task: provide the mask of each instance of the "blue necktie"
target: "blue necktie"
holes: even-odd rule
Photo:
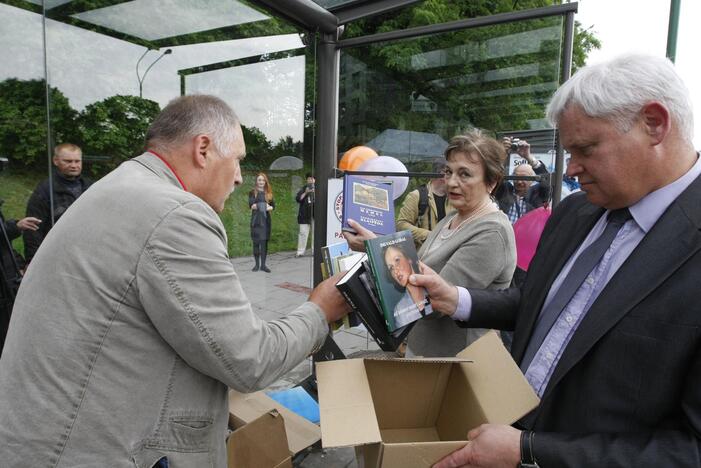
[[[579,256],[549,304],[541,311],[520,366],[523,372],[525,373],[550,330],[562,312],[586,278],[601,260],[615,238],[621,227],[632,217],[628,208],[613,210],[609,214],[607,224],[601,236],[584,250]]]

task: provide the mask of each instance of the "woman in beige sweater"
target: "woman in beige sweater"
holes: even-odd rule
[[[502,289],[509,286],[516,264],[516,251],[513,229],[508,219],[492,200],[491,195],[503,178],[503,163],[506,156],[502,144],[478,131],[453,137],[445,151],[447,163],[445,177],[449,201],[456,211],[442,220],[433,230],[419,251],[419,259],[451,283],[466,287]],[[482,334],[483,330],[458,328],[449,317],[433,314],[418,321],[409,335],[407,354],[425,356],[453,356]],[[360,247],[365,236],[375,236],[367,231],[360,231],[358,236],[348,236],[349,242],[354,250]]]

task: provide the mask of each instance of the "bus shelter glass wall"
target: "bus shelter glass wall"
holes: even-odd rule
[[[231,195],[221,216],[228,236],[228,248],[237,270],[250,272],[253,263],[248,195],[257,174],[264,171],[271,181],[276,207],[272,214],[272,232],[269,244],[270,268],[288,269],[302,286],[311,285],[311,238],[307,245],[307,257],[292,261],[297,247],[297,204],[294,196],[306,181],[304,175],[312,170],[312,136],[313,85],[307,76],[313,77],[314,49],[303,44],[305,32],[245,2],[225,0],[205,2],[143,0],[135,2],[45,2],[45,18],[41,6],[25,2],[0,2],[0,16],[6,26],[0,32],[2,85],[11,91],[0,93],[2,124],[0,155],[10,159],[10,173],[3,172],[0,197],[7,199],[5,209],[13,218],[23,214],[27,200],[37,183],[48,176],[50,152],[55,145],[68,142],[80,146],[83,154],[83,176],[97,180],[126,160],[143,153],[145,132],[153,119],[170,100],[183,94],[215,94],[233,107],[241,120],[248,151],[243,166],[244,183]],[[260,272],[258,280],[265,280],[266,273]],[[16,137],[9,130],[25,132]],[[47,75],[49,99],[45,99]],[[300,304],[307,297],[299,293]]]
[[[47,178],[49,162],[47,148],[47,115],[42,18],[39,6],[31,11],[0,3],[0,20],[3,25],[0,29],[0,159],[0,198],[3,202],[0,208],[6,219],[22,219],[25,215],[27,201],[38,182]],[[59,106],[52,118],[52,125],[60,132],[71,132],[70,126],[63,125],[65,115],[70,118],[71,113],[61,101],[55,89],[50,89]],[[24,250],[22,236],[12,241],[15,250],[21,255]],[[0,236],[0,242],[7,241]],[[24,267],[20,260],[19,267]]]
[[[563,29],[563,17],[555,16],[511,23],[461,30],[433,35],[342,49],[340,60],[339,119],[338,157],[349,149],[361,145],[371,147],[381,155],[392,156],[403,162],[410,171],[429,171],[433,161],[440,159],[451,137],[474,128],[480,129],[497,138],[506,133],[515,137],[521,132],[548,129],[544,111],[549,99],[560,82]],[[550,131],[550,138],[539,137],[532,151],[553,171],[555,142]],[[421,182],[412,179],[407,192]],[[520,158],[510,154],[513,164],[521,162]]]

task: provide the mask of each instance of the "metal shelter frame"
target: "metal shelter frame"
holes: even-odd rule
[[[367,0],[353,2],[326,9],[311,0],[254,0],[259,4],[306,29],[318,33],[317,44],[317,71],[316,126],[314,163],[317,191],[314,212],[314,285],[318,284],[322,279],[319,265],[321,261],[321,249],[325,242],[327,225],[328,179],[336,175],[338,117],[339,63],[340,52],[343,48],[459,30],[554,16],[565,16],[561,73],[560,81],[564,82],[569,79],[571,72],[574,32],[574,16],[578,8],[578,3],[567,3],[554,6],[518,11],[382,33],[348,39],[341,39],[344,23],[378,15],[416,3],[421,0]],[[556,136],[556,163],[553,178],[553,206],[560,202],[564,153],[560,141]]]

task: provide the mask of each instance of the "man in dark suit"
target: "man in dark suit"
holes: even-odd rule
[[[558,126],[564,147],[572,154],[566,174],[578,177],[584,193],[571,195],[557,207],[547,225],[523,286],[502,291],[467,290],[450,285],[424,266],[424,275],[415,275],[411,280],[428,288],[433,307],[470,326],[514,330],[512,355],[541,399],[540,406],[513,426],[483,425],[468,433],[469,443],[435,466],[542,467],[701,467],[701,302],[696,300],[701,273],[701,163],[692,145],[693,121],[688,92],[669,61],[658,57],[627,55],[609,62],[582,69],[556,92],[548,108],[548,118]]]

